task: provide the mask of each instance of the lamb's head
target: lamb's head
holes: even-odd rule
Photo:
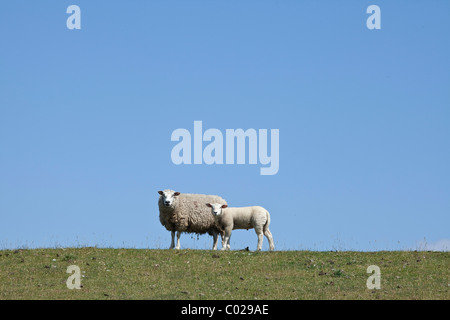
[[[163,191],[158,191],[158,192],[160,195],[160,201],[162,205],[166,207],[170,207],[174,206],[175,201],[175,197],[179,196],[180,194],[180,192],[176,192],[172,190],[168,189],[167,189]]]
[[[207,206],[211,208],[211,211],[214,216],[214,217],[218,217],[222,215],[222,210],[223,208],[227,208],[227,206],[226,204],[212,203],[206,203],[206,207]]]

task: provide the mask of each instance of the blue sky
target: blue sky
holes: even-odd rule
[[[450,144],[450,34],[448,1],[141,1],[7,1],[0,12],[0,248],[74,246],[168,248],[171,237],[158,220],[157,190],[169,188],[182,192],[220,194],[232,206],[262,205],[271,212],[271,228],[277,250],[387,250],[450,247]],[[202,120],[204,130],[215,127],[225,134],[226,129],[280,129],[279,173],[271,176],[259,175],[260,165],[176,165],[171,162],[172,132],[180,127],[193,131],[194,120]],[[257,239],[253,231],[233,231],[232,249],[256,248]],[[208,249],[213,245],[211,237],[182,235],[182,248]],[[68,30],[66,8],[73,3],[81,7],[81,30]],[[368,30],[366,8],[373,3],[381,8],[381,30]],[[269,248],[265,238],[263,249]]]

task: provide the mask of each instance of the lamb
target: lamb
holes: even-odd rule
[[[224,230],[225,235],[224,236],[222,250],[230,250],[229,243],[232,230],[237,229],[250,229],[254,228],[258,238],[257,251],[262,250],[263,234],[265,235],[269,242],[270,251],[274,251],[274,244],[272,235],[269,229],[270,219],[270,214],[266,209],[260,206],[240,207],[228,207],[227,204],[215,203],[206,203],[206,206],[210,207],[213,215],[219,227]]]
[[[192,194],[179,193],[169,189],[162,191],[157,191],[160,195],[158,202],[159,210],[159,216],[161,224],[170,232],[172,238],[170,248],[180,249],[180,236],[182,232],[201,234],[207,233],[213,236],[213,250],[217,250],[217,245],[218,235],[220,234],[223,242],[223,231],[216,224],[214,218],[211,214],[209,209],[204,206],[204,203],[209,201],[222,204],[226,204],[225,200],[219,196],[214,195]],[[175,232],[177,232],[177,242],[176,247],[174,242]]]

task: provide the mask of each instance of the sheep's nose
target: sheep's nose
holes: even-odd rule
[[[171,203],[169,201],[165,201],[165,204],[168,205]]]

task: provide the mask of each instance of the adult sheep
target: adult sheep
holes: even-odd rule
[[[214,218],[211,214],[209,209],[203,205],[207,202],[212,202],[226,204],[225,200],[219,196],[213,195],[195,194],[191,194],[176,192],[169,189],[162,191],[157,191],[160,195],[158,202],[159,210],[159,216],[161,224],[170,232],[172,238],[170,248],[180,249],[180,236],[182,232],[190,233],[203,234],[207,233],[213,236],[213,250],[217,250],[217,245],[218,235],[220,234],[223,242],[223,231],[216,224]],[[174,241],[175,231],[177,235],[177,242],[176,247]]]
[[[274,249],[274,244],[272,235],[269,229],[270,221],[270,214],[266,209],[260,206],[242,207],[236,207],[232,208],[227,206],[227,204],[215,203],[206,203],[206,206],[211,208],[211,212],[220,228],[224,230],[224,236],[222,250],[230,249],[229,243],[232,230],[237,229],[250,229],[254,228],[258,238],[257,250],[259,251],[262,249],[263,235],[265,235],[269,242],[269,247],[272,252]]]

